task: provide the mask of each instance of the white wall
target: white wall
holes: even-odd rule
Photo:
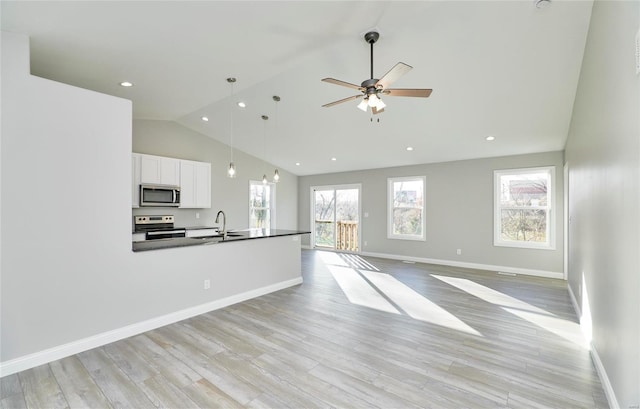
[[[640,77],[635,72],[634,49],[634,37],[640,28],[640,1],[595,1],[593,8],[588,37],[566,150],[566,160],[569,165],[569,198],[570,214],[569,241],[569,283],[582,314],[581,321],[586,332],[592,339],[596,362],[604,371],[601,376],[612,407],[631,408],[640,405],[640,276]]]
[[[299,177],[299,228],[307,231],[310,227],[310,186],[362,183],[362,212],[370,214],[368,218],[361,217],[362,229],[362,251],[366,253],[388,254],[408,258],[428,259],[463,266],[480,265],[528,274],[562,277],[563,263],[563,230],[561,209],[563,205],[562,152],[546,153],[431,164]],[[493,246],[493,208],[494,204],[493,187],[494,170],[540,166],[556,166],[555,212],[556,216],[556,250],[547,250],[514,248]],[[400,176],[426,176],[425,206],[426,214],[426,241],[393,240],[387,238],[387,178]],[[463,250],[461,255],[456,254],[457,249]]]
[[[29,45],[26,36],[2,32],[2,74],[1,196],[0,329],[0,376],[24,369],[148,329],[150,325],[166,324],[167,320],[184,318],[186,314],[245,296],[254,296],[300,279],[300,242],[289,237],[135,253],[131,249],[131,102],[29,75]],[[211,279],[211,290],[203,291],[203,279]]]
[[[226,176],[229,159],[229,147],[215,140],[172,121],[144,120],[134,120],[133,125],[133,151],[135,152],[193,160],[211,163],[212,209],[169,209],[169,213],[176,215],[176,223],[182,226],[207,225],[214,225],[214,220],[218,210],[224,210],[227,217],[227,228],[232,229],[247,228],[249,223],[249,180],[261,180],[264,173],[271,179],[276,166],[239,151],[234,151],[234,161],[238,172],[236,177],[231,179]],[[280,182],[276,184],[276,229],[297,229],[297,176],[280,169]],[[156,208],[142,208],[133,210],[133,214],[166,214],[168,209]],[[200,214],[200,219],[195,218],[196,212]]]

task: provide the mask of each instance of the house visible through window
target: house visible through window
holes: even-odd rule
[[[553,197],[554,167],[500,170],[494,172],[495,215],[494,220],[495,229],[494,236],[494,246],[506,246],[551,249],[555,248],[554,240]]]
[[[250,181],[249,202],[249,228],[262,228],[266,229],[275,228],[275,223],[274,219],[275,213],[275,184],[271,183],[263,184],[262,182],[254,181]]]
[[[403,177],[401,178],[388,178],[388,237],[396,239],[421,240],[425,240],[424,194],[425,186],[425,177]]]

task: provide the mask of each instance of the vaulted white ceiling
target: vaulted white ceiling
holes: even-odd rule
[[[229,145],[232,111],[234,146],[298,175],[303,175],[558,150],[563,150],[571,116],[593,1],[553,0],[548,8],[537,9],[532,1],[235,1],[19,2],[1,1],[2,29],[30,35],[32,74],[133,100],[134,118],[172,120]],[[385,112],[374,117],[355,108],[358,100],[323,109],[320,105],[356,94],[354,90],[321,82],[322,78],[331,77],[358,84],[369,77],[369,47],[362,35],[374,27],[382,34],[374,47],[374,76],[378,78],[400,61],[415,67],[393,85],[399,88],[433,88],[430,99],[387,97]],[[226,77],[237,77],[233,99]],[[136,86],[124,89],[117,84],[127,79]],[[233,103],[243,99],[248,106],[242,110]],[[281,97],[279,104],[272,100],[273,94]],[[259,117],[264,114],[271,117],[266,123]],[[484,140],[489,134],[497,138],[491,142]]]

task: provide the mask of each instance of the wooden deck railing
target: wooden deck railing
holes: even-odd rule
[[[336,233],[337,239],[336,248],[340,250],[358,251],[358,221],[338,221],[336,226],[337,230]]]
[[[336,244],[335,248],[338,250],[358,251],[358,221],[336,221]],[[334,240],[328,238],[322,242],[316,241],[316,246],[321,247],[333,247],[332,242]],[[333,223],[333,220],[315,220],[315,224],[322,224],[329,225]]]

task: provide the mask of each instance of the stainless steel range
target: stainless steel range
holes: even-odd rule
[[[174,227],[174,215],[143,215],[141,216],[134,216],[134,230],[138,233],[145,233],[147,240],[161,239],[181,237],[186,237],[186,229]]]

